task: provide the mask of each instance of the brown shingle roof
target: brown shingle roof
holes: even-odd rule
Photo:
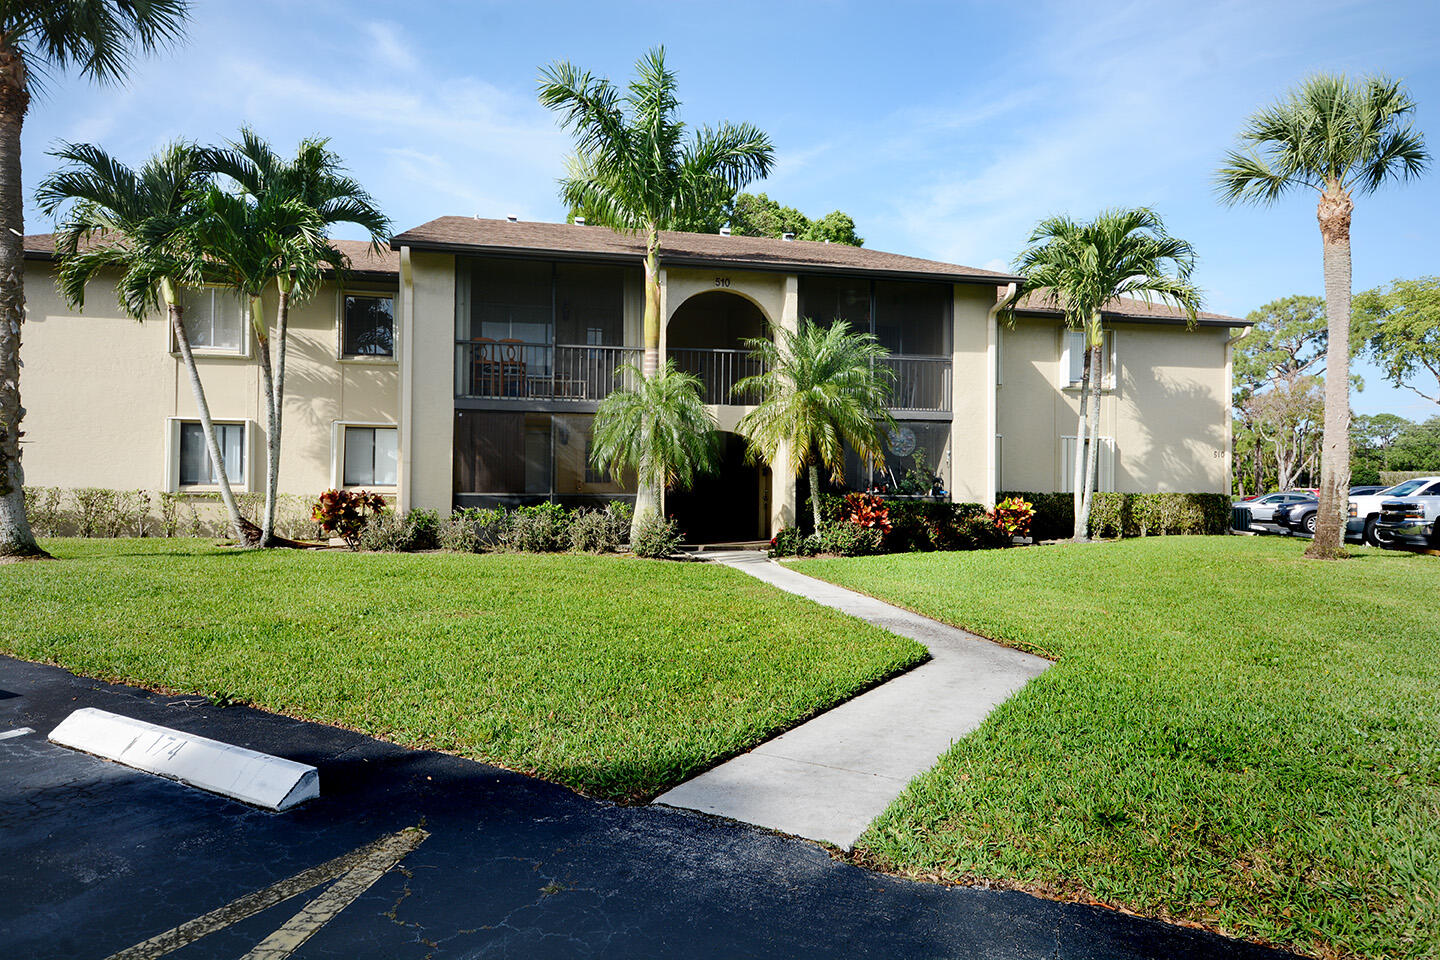
[[[661,240],[661,261],[675,266],[724,264],[735,267],[821,273],[874,274],[904,278],[1007,283],[1015,278],[1008,274],[837,244],[806,241],[664,231]],[[391,246],[458,251],[485,251],[516,255],[558,255],[576,258],[632,262],[644,255],[644,238],[592,225],[499,220],[452,216],[439,218],[395,236]]]
[[[1186,322],[1185,312],[1159,300],[1151,304],[1132,298],[1117,298],[1107,303],[1102,312],[1102,317],[1109,319],[1170,322]],[[1057,305],[1047,301],[1044,295],[1038,292],[1031,292],[1022,298],[1015,308],[1021,314],[1061,316],[1064,311]],[[1249,326],[1251,321],[1222,314],[1201,311],[1198,315],[1197,325],[1208,326]],[[1004,296],[1004,290],[1000,289],[998,296]]]
[[[367,241],[333,240],[334,245],[351,260],[351,270],[358,274],[383,275],[398,275],[400,257],[396,251],[382,247],[377,255],[372,251]],[[54,234],[28,234],[24,238],[25,257],[33,259],[52,259],[54,255]]]

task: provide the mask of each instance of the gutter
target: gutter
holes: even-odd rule
[[[985,439],[987,444],[986,463],[986,482],[984,494],[986,507],[993,509],[997,499],[997,473],[996,438],[998,430],[998,313],[1018,295],[1018,282],[1009,282],[1004,289],[1004,293],[987,312],[987,368],[990,383],[986,395],[985,424]]]

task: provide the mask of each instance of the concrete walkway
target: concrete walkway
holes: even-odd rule
[[[1050,662],[840,587],[799,574],[756,552],[714,553],[711,562],[721,562],[771,584],[925,644],[932,660],[660,795],[655,802],[718,815],[849,849],[872,821],[902,792],[912,778],[932,767],[953,742],[976,728],[990,712],[1050,666]]]

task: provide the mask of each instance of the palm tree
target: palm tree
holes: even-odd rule
[[[700,393],[701,382],[694,374],[678,371],[669,359],[648,378],[632,365],[625,365],[617,372],[628,384],[601,400],[594,418],[590,462],[616,476],[634,470],[639,490],[687,489],[697,476],[711,471],[716,467],[715,420],[705,406]],[[638,500],[632,520],[632,538],[655,508]]]
[[[1321,236],[1328,332],[1320,498],[1315,535],[1305,555],[1321,559],[1342,557],[1349,482],[1349,369],[1351,297],[1350,225],[1355,195],[1367,195],[1391,180],[1402,181],[1421,174],[1429,161],[1422,134],[1412,128],[1409,119],[1417,104],[1398,81],[1374,75],[1355,81],[1340,75],[1318,74],[1302,82],[1286,98],[1252,115],[1240,136],[1240,148],[1229,152],[1215,179],[1223,202],[1271,204],[1294,189],[1310,188],[1318,194],[1317,218]]]
[[[183,317],[179,289],[203,282],[202,262],[187,236],[196,196],[209,184],[197,146],[179,140],[166,146],[135,171],[96,146],[85,144],[63,144],[51,153],[68,163],[44,179],[36,195],[41,209],[48,217],[64,212],[57,227],[58,284],[68,303],[83,310],[86,287],[97,275],[121,272],[115,288],[123,310],[139,321],[164,304],[178,350],[186,367],[208,450],[235,536],[241,541],[250,539],[232,490]]]
[[[745,341],[761,365],[762,373],[740,380],[733,388],[736,395],[759,395],[761,401],[737,423],[737,431],[749,440],[751,455],[763,458],[776,473],[796,477],[808,468],[813,519],[817,533],[820,527],[820,465],[825,466],[834,481],[843,481],[844,447],[848,443],[864,460],[883,465],[882,429],[895,426],[887,407],[895,372],[881,362],[890,355],[871,333],[852,333],[848,322],[837,319],[827,328],[807,318],[797,332],[777,326],[774,339],[760,338]]]
[[[1084,331],[1086,352],[1082,379],[1073,476],[1076,480],[1074,540],[1088,539],[1088,522],[1098,466],[1098,440],[1103,342],[1102,311],[1116,297],[1135,296],[1151,303],[1157,298],[1183,309],[1192,325],[1202,304],[1201,294],[1190,280],[1196,256],[1189,243],[1169,235],[1156,211],[1143,208],[1104,210],[1092,221],[1082,224],[1062,215],[1039,222],[1015,263],[1024,280],[1003,310],[1008,322],[1013,322],[1015,304],[1023,295],[1062,309],[1067,327]]]
[[[284,273],[298,289],[311,289],[319,283],[321,262],[313,253],[322,243],[324,225],[317,210],[300,200],[269,193],[253,199],[212,185],[197,200],[196,215],[190,225],[191,241],[204,257],[206,275],[234,289],[243,300],[257,346],[266,417],[267,443],[267,490],[265,518],[256,542],[261,547],[275,546],[273,534],[273,502],[279,458],[279,426],[270,332],[261,301],[265,290]]]
[[[293,219],[293,229],[304,231],[299,243],[285,243],[276,248],[272,272],[277,294],[273,371],[267,372],[273,383],[273,397],[268,412],[266,501],[261,525],[261,543],[272,543],[278,498],[278,481],[285,392],[289,310],[292,303],[303,303],[316,293],[323,269],[342,275],[349,265],[348,258],[329,241],[328,232],[335,224],[355,224],[368,231],[372,250],[378,253],[389,236],[391,225],[372,197],[358,182],[346,174],[340,157],[328,149],[328,139],[302,139],[292,160],[283,158],[249,128],[242,128],[239,140],[225,148],[206,150],[205,163],[210,172],[229,178],[251,203],[278,209],[300,204],[312,211],[314,216]]]
[[[188,0],[0,0],[0,555],[44,557],[26,519],[20,447],[23,410],[19,388],[21,325],[24,319],[23,192],[21,169],[21,132],[31,98],[32,76],[49,68],[75,69],[96,82],[118,82],[124,78],[136,51],[147,54],[179,38],[188,13]]]
[[[577,151],[561,184],[562,198],[590,222],[622,231],[644,233],[646,243],[643,371],[653,376],[659,363],[660,307],[659,265],[662,230],[695,230],[717,220],[736,191],[767,174],[774,160],[770,138],[750,124],[723,123],[716,127],[703,126],[687,137],[684,123],[677,119],[676,78],[664,63],[664,47],[653,49],[635,63],[637,76],[623,95],[610,83],[561,60],[542,71],[539,98],[542,104],[561,113],[561,126],[574,132]]]

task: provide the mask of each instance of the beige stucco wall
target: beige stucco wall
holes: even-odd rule
[[[171,418],[195,419],[197,413],[189,379],[181,361],[171,353],[168,322],[158,314],[140,323],[123,316],[107,283],[92,284],[84,312],[67,307],[55,289],[51,265],[32,261],[26,270],[27,320],[24,330],[22,389],[27,409],[26,484],[72,488],[90,486],[157,491],[174,488]],[[398,367],[394,361],[338,360],[341,290],[328,282],[311,300],[291,309],[280,490],[310,496],[334,485],[337,453],[333,443],[336,423],[394,424],[398,414]],[[262,486],[265,442],[262,394],[256,362],[242,357],[196,355],[212,416],[218,421],[249,421],[245,487],[258,490]],[[354,289],[386,290],[388,285],[356,282]],[[266,300],[267,316],[273,316],[274,300]]]
[[[410,506],[449,513],[453,499],[453,473],[455,330],[455,260],[454,255],[414,251],[410,255],[414,281],[402,291],[402,301],[413,294],[413,303],[398,310],[413,310],[414,333],[403,360],[409,367],[411,389],[409,419],[411,428],[409,438],[401,437],[402,448],[407,442],[412,466],[408,477]]]
[[[989,354],[989,312],[995,303],[994,287],[966,284],[954,284],[952,351],[952,385],[953,389],[950,455],[950,488],[952,501],[989,503],[994,493],[989,488],[989,459],[994,452],[989,427],[988,404],[993,402],[985,389],[991,378]]]
[[[1114,487],[1121,492],[1225,492],[1227,488],[1229,391],[1226,345],[1228,330],[1221,328],[1188,329],[1180,325],[1114,323],[1115,385],[1103,391],[1099,435],[1115,439]],[[1021,318],[1001,331],[1001,383],[998,388],[997,431],[1002,439],[1000,489],[1053,492],[1062,488],[1061,437],[1077,435],[1079,390],[1060,386],[1063,346],[1062,325],[1054,318]]]

